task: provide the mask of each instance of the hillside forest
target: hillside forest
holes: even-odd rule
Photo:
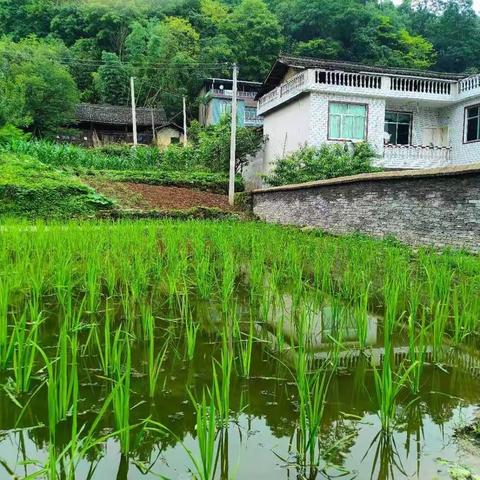
[[[423,0],[396,5],[388,1],[356,0],[138,0],[0,0],[0,126],[13,125],[39,136],[51,135],[73,119],[75,103],[81,102],[129,104],[129,76],[135,76],[137,84],[137,105],[153,107],[162,104],[171,119],[181,110],[182,95],[187,95],[190,118],[196,117],[202,80],[206,77],[230,76],[232,62],[238,63],[241,79],[263,81],[278,53],[354,61],[375,65],[408,67],[453,72],[477,72],[480,67],[480,17],[475,13],[470,0]]]

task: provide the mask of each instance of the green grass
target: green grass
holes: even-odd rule
[[[225,194],[228,193],[228,176],[222,173],[202,171],[177,171],[157,169],[153,170],[112,170],[90,169],[84,174],[98,176],[113,181],[139,183],[162,186],[170,186],[190,188],[194,188],[215,193]],[[241,177],[237,175],[235,186],[236,192],[241,192],[244,188],[243,182]]]
[[[111,210],[113,206],[112,202],[70,175],[55,169],[27,156],[19,156],[10,154],[0,153],[0,217],[55,218],[64,218],[94,216],[100,212]]]

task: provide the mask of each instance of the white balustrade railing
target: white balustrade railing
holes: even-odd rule
[[[217,89],[211,88],[210,92],[216,95],[220,95],[226,97],[231,97],[233,96],[233,92],[232,90],[222,89]],[[241,98],[255,98],[255,97],[257,93],[255,92],[251,92],[243,91],[239,90],[238,92],[237,90],[237,96]]]
[[[303,71],[290,79],[284,83],[280,87],[280,97],[286,96],[291,92],[297,90],[305,84],[306,73],[307,72]]]
[[[396,145],[388,144],[384,146],[384,157],[381,165],[388,168],[414,168],[437,167],[448,165],[451,160],[451,147],[436,147],[428,146],[406,145]]]
[[[264,95],[259,99],[259,106],[261,107],[269,103],[278,98],[279,94],[279,88],[274,88],[276,89],[272,90]]]
[[[460,80],[459,85],[459,93],[467,92],[476,89],[480,89],[480,74],[479,74]]]
[[[341,71],[334,71],[322,69],[307,69],[299,73],[259,99],[259,108],[261,112],[266,107],[274,106],[298,93],[310,90],[330,91],[335,92],[365,94],[375,96],[411,98],[417,100],[424,98],[431,100],[450,101],[460,100],[464,96],[469,96],[470,92],[475,93],[477,88],[480,95],[480,74],[458,81],[444,80],[440,79],[369,73],[352,73]]]
[[[432,94],[445,95],[451,95],[452,83],[450,82],[438,80],[404,77],[397,77],[393,76],[391,79],[391,90],[401,92],[408,92]]]
[[[335,86],[354,87],[372,89],[382,89],[382,77],[379,75],[375,75],[360,73],[350,73],[339,71],[315,70],[315,83]]]

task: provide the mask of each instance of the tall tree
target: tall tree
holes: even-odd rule
[[[128,104],[130,79],[131,71],[129,66],[120,61],[119,57],[114,53],[102,52],[102,64],[99,68],[94,78],[95,89],[97,93],[99,100],[103,103],[114,105],[124,105]]]
[[[226,35],[232,42],[233,53],[241,69],[241,78],[249,80],[263,80],[269,70],[274,59],[278,55],[283,43],[280,25],[275,15],[270,12],[266,3],[262,0],[242,0],[240,4],[234,8],[230,16],[222,22],[220,32]]]
[[[147,66],[144,70],[147,74],[146,82],[152,92],[156,92],[167,112],[172,115],[180,111],[182,102],[182,96],[196,91],[203,74],[198,64],[200,56],[200,35],[186,19],[177,17],[167,17],[161,22],[153,25],[148,43],[146,56]]]
[[[417,33],[421,33],[431,42],[438,53],[438,57],[435,68],[443,71],[462,72],[468,70],[475,70],[480,68],[480,18],[474,12],[471,0],[430,0],[423,2],[409,13],[412,26]]]
[[[61,61],[66,51],[61,44],[51,41],[43,41],[30,37],[17,43],[7,39],[0,40],[0,57],[2,61],[0,68],[0,90],[5,90],[7,94],[0,103],[0,122],[16,124],[18,126],[28,127],[36,134],[47,134],[52,133],[59,127],[69,123],[74,119],[74,109],[78,99],[78,91],[71,75]]]

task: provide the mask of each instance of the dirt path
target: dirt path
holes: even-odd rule
[[[115,199],[123,208],[143,210],[186,210],[197,207],[217,208],[223,210],[233,210],[228,203],[228,197],[225,195],[212,193],[190,188],[170,187],[152,185],[127,182],[115,182],[99,179],[86,178],[85,181],[96,190],[106,196]]]

